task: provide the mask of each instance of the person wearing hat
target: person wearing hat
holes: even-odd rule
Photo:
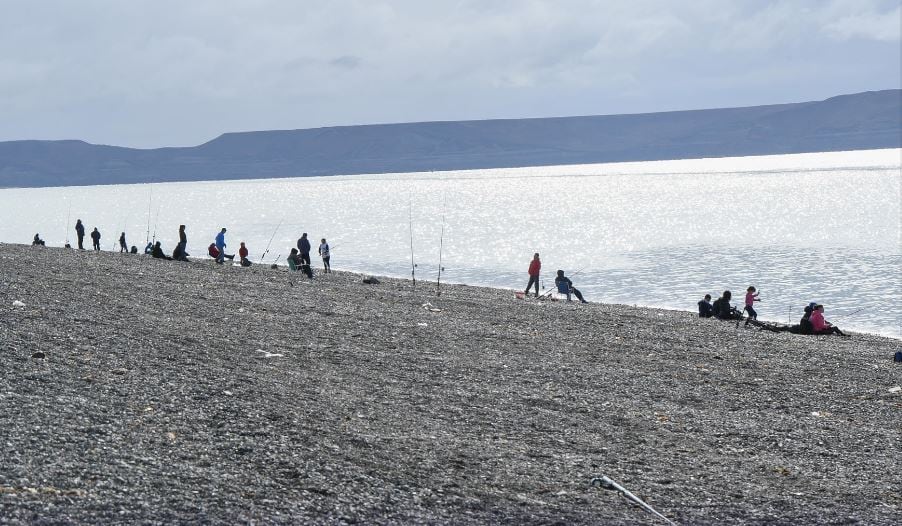
[[[571,294],[576,296],[581,303],[588,303],[583,297],[581,293],[578,289],[574,288],[571,280],[565,276],[563,270],[557,270],[557,275],[555,279],[555,285],[560,292],[566,294],[567,302],[571,301]]]
[[[841,336],[846,336],[840,329],[824,319],[823,313],[824,311],[824,306],[820,304],[815,305],[809,318],[813,329],[813,334],[818,335],[837,334]]]

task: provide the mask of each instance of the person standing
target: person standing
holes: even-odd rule
[[[754,308],[754,302],[761,301],[758,296],[759,296],[754,286],[749,286],[745,298],[745,305],[744,310],[748,313],[748,317],[746,321],[745,325],[748,325],[750,320],[757,320],[757,313]]]
[[[535,252],[533,259],[530,263],[528,270],[529,277],[529,281],[526,288],[525,295],[528,296],[530,288],[535,284],[535,297],[538,297],[539,293],[539,278],[541,267],[540,254]]]
[[[120,253],[126,252],[127,254],[128,250],[128,247],[126,241],[125,233],[123,231],[119,237]]]
[[[80,219],[78,218],[75,226],[76,234],[77,232],[78,248],[80,250],[84,250],[83,242],[85,235],[85,228]]]
[[[311,245],[307,237],[307,233],[303,233],[300,239],[298,239],[297,245],[300,256],[301,261],[310,266],[311,261],[310,257]]]
[[[224,226],[220,232],[215,239],[215,245],[218,251],[218,256],[216,259],[216,263],[222,264],[224,260],[225,256],[225,249],[226,245],[224,237],[227,230]]]
[[[176,249],[180,256],[179,260],[187,260],[188,253],[186,249],[187,245],[187,237],[185,232],[186,226],[184,225],[179,225],[179,243]]]
[[[93,248],[96,252],[100,250],[100,243],[101,235],[97,227],[95,227],[91,234],[91,237],[93,241]]]
[[[321,238],[321,243],[318,249],[319,254],[323,260],[324,268],[324,273],[331,273],[330,260],[330,248],[325,238]]]

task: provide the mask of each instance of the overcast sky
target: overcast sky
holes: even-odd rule
[[[632,113],[819,100],[838,94],[900,87],[900,0],[318,0],[0,0],[0,139],[81,139],[96,143],[143,147],[196,145],[229,131],[305,128],[370,123]]]

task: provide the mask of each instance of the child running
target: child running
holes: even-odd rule
[[[757,320],[757,314],[754,308],[754,302],[761,301],[758,297],[755,286],[749,286],[745,298],[745,310],[748,314],[748,317],[745,323],[746,327],[748,325],[750,320],[754,319]]]

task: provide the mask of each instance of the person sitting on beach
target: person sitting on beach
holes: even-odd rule
[[[235,256],[234,255],[222,254],[222,256],[219,249],[215,243],[211,243],[208,249],[208,254],[219,263],[221,263],[223,258],[227,258],[233,260]]]
[[[711,303],[711,298],[712,298],[710,294],[706,294],[703,299],[698,302],[698,307],[699,317],[704,318],[708,318],[714,316],[714,308]]]
[[[846,336],[840,329],[824,319],[824,305],[819,304],[814,307],[809,319],[813,329],[813,334],[818,335],[836,334],[842,336]]]
[[[148,242],[146,246],[145,245],[144,254],[147,255],[148,255],[152,253],[153,246],[153,242]]]
[[[740,318],[741,314],[735,308],[730,305],[731,296],[731,291],[725,290],[720,298],[714,302],[713,307],[715,317],[722,320],[735,320]]]
[[[567,295],[567,301],[571,301],[571,294],[575,295],[581,303],[588,303],[583,297],[580,291],[574,288],[570,279],[564,276],[564,270],[557,270],[557,275],[555,279],[555,284],[558,290]]]
[[[161,247],[161,242],[157,241],[153,246],[151,252],[151,257],[159,259],[163,259],[171,261],[173,258],[166,256]]]
[[[251,263],[247,256],[248,256],[249,252],[245,245],[245,242],[241,241],[240,244],[239,252],[238,254],[240,258],[240,263],[242,267],[247,267],[251,266]]]
[[[138,250],[136,246],[134,245],[133,244],[130,250],[130,253],[133,254],[137,254],[138,252]]]
[[[37,232],[34,236],[33,240],[32,245],[43,246],[45,246],[45,242],[40,237],[38,233]]]

